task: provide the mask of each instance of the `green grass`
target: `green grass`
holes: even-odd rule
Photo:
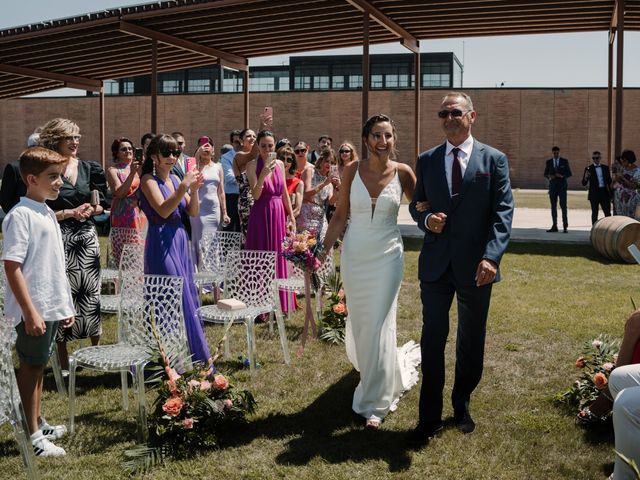
[[[611,434],[587,435],[567,414],[551,405],[549,396],[571,384],[577,374],[573,363],[584,342],[601,332],[621,336],[624,319],[631,309],[629,285],[637,284],[637,266],[613,264],[601,259],[589,246],[513,244],[502,261],[503,281],[495,286],[490,313],[483,380],[472,397],[471,409],[478,426],[473,434],[464,436],[454,430],[446,430],[419,453],[404,449],[403,437],[416,423],[419,388],[415,388],[402,397],[398,411],[389,415],[379,432],[363,431],[363,420],[351,412],[351,400],[358,378],[342,349],[311,340],[302,359],[293,358],[290,366],[283,365],[277,335],[269,334],[265,325],[257,326],[257,347],[262,368],[252,378],[234,357],[217,365],[224,372],[231,372],[238,386],[251,389],[260,404],[248,424],[223,435],[222,449],[197,454],[194,459],[169,463],[144,477],[150,479],[202,478],[259,479],[353,479],[357,478],[452,479],[603,479],[614,462]],[[120,465],[123,451],[135,442],[135,412],[120,409],[119,376],[82,371],[78,374],[77,431],[59,442],[70,453],[66,458],[38,460],[44,479],[112,479],[127,478]],[[406,265],[398,312],[398,343],[420,338],[421,316],[416,266],[420,240],[406,240]],[[26,478],[9,425],[0,426],[0,469],[3,478]],[[50,421],[62,422],[67,420],[67,401],[56,394],[53,378],[49,371],[45,383],[44,412]],[[452,314],[450,341],[447,347],[447,379],[444,398],[451,396],[456,322]],[[303,317],[299,312],[287,327],[290,352],[297,350]],[[233,327],[231,345],[235,357],[246,347],[242,327]],[[105,341],[114,341],[115,323],[113,317],[104,319]],[[217,342],[222,328],[208,325],[205,330],[211,346]],[[445,415],[452,413],[446,404]]]
[[[550,203],[547,190],[529,190],[523,191],[519,189],[514,189],[513,192],[516,207],[523,208],[539,208],[550,209]],[[587,199],[587,190],[578,190],[576,191],[572,190],[567,192],[567,204],[569,209],[590,209],[590,205]]]

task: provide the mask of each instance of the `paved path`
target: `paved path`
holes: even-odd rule
[[[570,209],[568,213],[569,225],[568,233],[546,233],[551,224],[550,210],[535,208],[516,208],[513,221],[511,241],[517,242],[560,243],[589,244],[591,225],[591,210]],[[403,236],[412,237],[422,237],[423,234],[414,223],[408,211],[408,205],[403,204],[400,209],[398,222]]]

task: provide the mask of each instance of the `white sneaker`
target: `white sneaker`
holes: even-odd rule
[[[38,425],[44,436],[49,440],[57,440],[63,437],[67,432],[67,428],[65,424],[59,425],[50,425],[42,416],[39,425]]]
[[[66,451],[62,448],[57,446],[50,441],[39,431],[31,435],[32,441],[32,445],[36,456],[49,457],[58,457],[66,455]],[[36,437],[34,440],[34,435]]]

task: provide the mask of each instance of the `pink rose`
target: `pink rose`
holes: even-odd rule
[[[575,362],[576,369],[577,368],[583,368],[586,366],[586,362],[584,358],[585,357],[579,357]]]
[[[169,415],[173,417],[177,416],[180,412],[183,406],[183,401],[181,397],[172,397],[165,402],[162,407],[163,411]]]
[[[193,379],[189,381],[188,384],[191,389],[195,390],[200,388],[200,382],[196,380]]]
[[[177,391],[177,386],[175,381],[173,380],[168,380],[167,383],[169,389],[172,395],[176,395]]]
[[[337,294],[339,299],[342,300],[345,298],[345,294],[344,289],[340,289]]]
[[[226,409],[230,409],[233,405],[233,402],[229,399],[224,399],[223,402],[224,406]]]
[[[211,382],[205,380],[201,382],[200,383],[200,390],[202,391],[206,391],[210,389],[211,387]]]
[[[225,389],[229,386],[229,382],[228,381],[223,375],[219,374],[214,376],[214,380],[213,385],[216,389],[220,390],[224,390]]]
[[[187,418],[182,421],[182,423],[184,428],[187,429],[192,429],[193,427],[193,423],[194,423],[192,418]]]
[[[607,371],[609,371],[613,370],[614,366],[615,366],[614,363],[608,362],[604,363],[601,367]]]
[[[594,375],[592,380],[596,388],[600,390],[604,389],[607,385],[608,384],[608,380],[605,374],[601,372],[599,372]]]
[[[332,309],[334,313],[341,315],[342,315],[345,313],[346,309],[345,304],[341,302],[335,305],[334,305]]]

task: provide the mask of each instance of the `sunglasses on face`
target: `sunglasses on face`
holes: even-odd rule
[[[438,117],[442,119],[446,119],[450,114],[453,118],[459,118],[461,117],[470,111],[471,110],[465,110],[465,111],[458,109],[453,109],[451,110],[442,110],[437,113]]]
[[[282,160],[287,163],[291,163],[293,162],[293,158],[289,157],[286,157]]]
[[[180,150],[164,149],[166,150],[160,150],[160,154],[164,157],[168,157],[167,158],[171,156],[178,157],[180,156],[181,152]]]
[[[64,140],[68,142],[77,142],[81,139],[81,135],[74,135],[65,137],[64,136]]]
[[[338,151],[340,152],[338,153],[343,154],[350,154],[352,151],[349,149],[342,149]]]
[[[302,154],[306,153],[307,151],[307,149],[298,149],[294,150],[295,153],[299,155]]]

